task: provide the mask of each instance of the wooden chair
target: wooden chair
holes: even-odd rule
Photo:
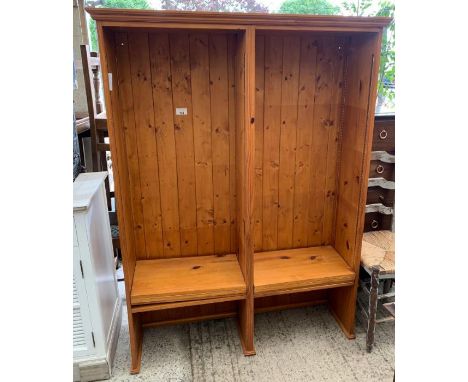
[[[367,310],[358,298],[358,304],[367,320],[366,350],[371,353],[374,342],[375,324],[395,320],[395,302],[384,303],[383,306],[390,314],[386,317],[380,319],[376,319],[377,310],[379,301],[390,298],[396,295],[391,289],[395,279],[395,260],[394,233],[390,231],[373,231],[364,233],[361,254],[361,265],[362,273],[368,275],[367,279],[360,279],[360,286],[368,297],[368,305]],[[381,294],[379,290],[381,280],[383,282]]]
[[[100,82],[99,78],[100,66],[100,60],[97,52],[90,52],[88,45],[80,45],[81,52],[88,112],[88,122],[91,141],[91,152],[92,156],[91,160],[92,166],[86,170],[95,172],[108,170],[106,152],[110,151],[110,145],[104,141],[107,136],[108,138],[107,121],[106,113],[103,109],[103,105],[100,96]],[[112,204],[111,200],[114,196],[114,193],[110,191],[109,182],[109,177],[107,177],[105,183],[106,193],[114,250],[117,256],[120,249],[119,232],[116,214],[112,209]]]

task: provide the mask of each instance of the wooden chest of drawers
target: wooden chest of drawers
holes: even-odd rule
[[[395,189],[395,116],[385,116],[375,116],[371,161],[369,171],[369,184],[366,203],[366,212],[364,228],[364,232],[379,230],[392,230],[393,226]]]
[[[389,116],[382,116],[376,115],[374,123],[374,127],[373,140],[372,151],[383,151],[394,154],[395,150],[395,115]]]

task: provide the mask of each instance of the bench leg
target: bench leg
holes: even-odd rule
[[[379,276],[380,271],[379,267],[372,267],[371,280],[369,299],[369,304],[368,308],[369,312],[368,317],[368,323],[366,341],[366,346],[367,352],[371,353],[374,342],[374,337],[376,321],[376,317],[378,298]]]

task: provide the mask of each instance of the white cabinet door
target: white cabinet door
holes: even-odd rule
[[[81,270],[82,266],[80,256],[79,247],[74,247],[73,250],[73,346],[74,358],[77,358],[93,354],[95,349],[91,322],[85,285]]]

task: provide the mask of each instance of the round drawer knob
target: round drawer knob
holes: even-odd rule
[[[388,135],[386,130],[381,130],[381,132],[379,134],[380,139],[382,139],[382,140],[386,139]]]
[[[382,174],[384,171],[384,167],[382,165],[378,165],[376,168],[376,171],[378,174]]]
[[[371,224],[371,228],[376,229],[379,227],[379,224],[377,220],[372,220]]]

